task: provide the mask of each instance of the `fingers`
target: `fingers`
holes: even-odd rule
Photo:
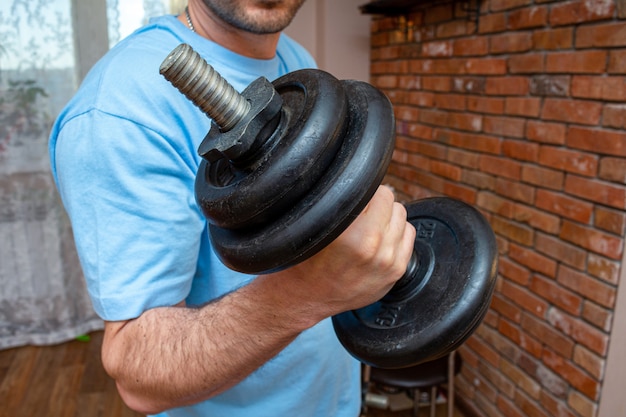
[[[406,268],[413,249],[415,234],[415,229],[407,220],[407,214],[406,209],[402,204],[395,202],[393,193],[387,186],[380,186],[362,213],[345,233],[361,250],[361,254],[364,262],[372,262],[383,269],[390,268],[397,274],[398,269]],[[400,278],[404,270],[396,277]]]

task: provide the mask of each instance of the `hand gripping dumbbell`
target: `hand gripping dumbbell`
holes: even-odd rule
[[[195,181],[195,197],[209,224],[209,234],[216,253],[228,268],[244,273],[261,274],[281,270],[309,258],[339,236],[365,207],[382,181],[394,149],[395,121],[391,104],[384,94],[366,82],[338,79],[321,70],[307,69],[289,73],[272,82],[262,77],[254,81],[240,94],[231,86],[187,44],[176,47],[161,64],[160,73],[212,119],[212,126],[197,151],[202,159]],[[434,197],[407,204],[408,221],[418,230],[413,253],[404,275],[382,299],[371,305],[334,316],[332,321],[339,340],[352,355],[364,363],[381,368],[407,367],[438,358],[458,348],[475,330],[488,310],[496,278],[497,250],[494,234],[485,218],[472,206],[449,197]]]

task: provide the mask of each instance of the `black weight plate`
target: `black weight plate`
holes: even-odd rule
[[[458,348],[473,332],[481,322],[488,309],[496,280],[497,268],[497,248],[494,234],[486,219],[474,207],[455,199],[444,197],[437,197],[421,200],[407,205],[408,221],[416,227],[417,233],[415,248],[419,265],[414,275],[420,275],[414,282],[415,290],[405,297],[395,297],[393,291],[378,302],[360,309],[343,313],[333,317],[333,323],[339,340],[352,355],[366,364],[381,368],[402,368],[433,360]]]
[[[384,94],[367,83],[345,80],[341,82],[348,100],[348,125],[341,145],[334,159],[320,180],[315,183],[301,200],[294,202],[274,220],[254,227],[243,229],[228,229],[209,224],[209,234],[217,255],[229,268],[245,273],[256,274],[276,271],[303,261],[326,246],[348,227],[370,200],[383,178],[391,159],[394,146],[395,123],[391,104]]]
[[[302,198],[317,181],[324,175],[339,149],[345,128],[346,113],[348,109],[347,100],[340,82],[332,75],[320,70],[306,69],[290,73],[274,81],[273,85],[283,101],[280,121],[276,130],[251,166],[237,167],[240,161],[233,163],[225,158],[213,162],[201,161],[195,184],[196,199],[209,223],[228,229],[243,228],[272,221],[283,214],[294,202]],[[215,178],[225,177],[214,172],[229,170],[229,181],[215,181]],[[241,94],[252,97],[254,92],[246,90]],[[255,136],[259,132],[249,132]]]

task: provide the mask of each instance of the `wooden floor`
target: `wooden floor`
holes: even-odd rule
[[[100,360],[100,348],[102,340],[102,332],[91,333],[91,340],[87,342],[75,341],[54,346],[38,347],[30,346],[0,351],[0,417],[40,416],[71,417],[134,417],[140,415],[127,408],[118,395],[114,383],[105,373]]]
[[[0,351],[0,417],[48,417],[140,417],[141,415],[127,408],[118,395],[114,382],[105,373],[100,360],[100,349],[102,341],[102,332],[95,332],[90,335],[90,341],[74,341],[54,346],[38,347],[30,346]],[[412,414],[407,410],[392,412],[370,408],[367,417],[407,417]],[[438,405],[437,416],[445,416],[445,405]],[[428,409],[421,409],[421,416],[428,416]],[[457,410],[454,417],[463,417]]]

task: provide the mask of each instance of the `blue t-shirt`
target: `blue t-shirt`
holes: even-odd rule
[[[210,120],[158,73],[161,62],[179,43],[188,43],[240,92],[260,75],[272,80],[291,71],[315,66],[313,59],[302,47],[285,35],[281,35],[276,56],[269,60],[258,60],[238,55],[190,31],[172,15],[156,19],[118,44],[91,70],[77,93],[60,115],[52,129],[49,147],[53,174],[73,227],[76,245],[94,308],[104,320],[115,321],[136,318],[148,309],[186,301],[188,305],[200,305],[250,282],[255,277],[230,271],[217,259],[210,246],[205,221],[195,201],[194,182],[200,160],[196,149],[210,128]],[[359,364],[339,344],[329,318],[303,333],[277,356],[232,389],[204,403],[169,411],[163,416],[358,416],[360,404]]]

